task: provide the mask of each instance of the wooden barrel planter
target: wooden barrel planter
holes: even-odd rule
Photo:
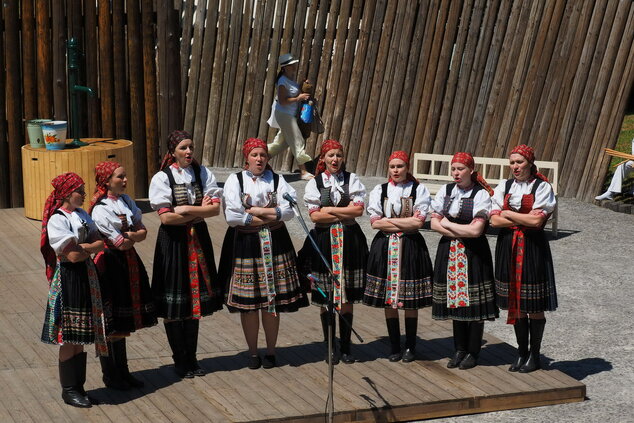
[[[126,192],[131,198],[135,198],[134,186],[135,170],[133,160],[133,143],[128,140],[117,140],[97,138],[89,138],[81,140],[90,144],[86,146],[74,149],[54,150],[48,150],[41,148],[33,148],[29,145],[22,146],[22,160],[25,216],[32,219],[41,220],[43,211],[44,202],[52,190],[51,180],[58,175],[67,172],[74,172],[80,175],[85,182],[86,197],[83,208],[88,208],[95,186],[95,178],[94,169],[96,164],[103,161],[116,161],[125,167],[128,180]]]

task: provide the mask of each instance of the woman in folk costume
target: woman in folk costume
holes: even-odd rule
[[[538,172],[534,163],[535,157],[533,149],[525,145],[520,145],[512,150],[509,159],[513,177],[500,183],[496,188],[492,198],[491,225],[500,229],[496,247],[495,274],[498,304],[500,308],[508,310],[507,323],[513,324],[518,344],[518,357],[508,370],[526,373],[541,368],[540,357],[540,350],[545,324],[545,311],[554,311],[557,307],[557,299],[552,255],[543,228],[548,218],[556,208],[556,199],[552,187],[544,176]]]
[[[104,383],[107,387],[124,390],[144,386],[143,382],[134,377],[130,374],[127,361],[126,338],[131,333],[139,329],[156,325],[157,320],[147,273],[143,264],[134,247],[135,243],[144,241],[148,232],[142,222],[142,213],[133,200],[124,193],[127,183],[127,176],[124,168],[118,162],[106,161],[95,166],[96,186],[89,210],[93,219],[104,239],[106,248],[95,257],[95,262],[103,281],[103,294],[104,300],[112,311],[112,333],[109,337],[108,347],[109,353],[108,357],[100,357]]]
[[[432,304],[432,265],[426,244],[420,232],[429,210],[431,199],[428,189],[409,173],[409,156],[403,151],[395,151],[388,159],[389,182],[375,186],[370,195],[368,209],[370,216],[372,227],[378,231],[372,242],[368,259],[367,274],[367,283],[363,302],[368,305],[385,309],[386,322],[391,345],[390,361],[412,362],[415,358],[415,352],[419,309]],[[404,310],[405,318],[406,350],[401,353],[398,309]]]
[[[243,171],[230,175],[225,184],[225,216],[230,227],[224,239],[220,273],[228,284],[226,301],[230,311],[239,313],[250,356],[248,367],[255,370],[260,367],[271,368],[276,366],[275,348],[279,329],[280,318],[279,313],[295,311],[308,304],[307,299],[300,289],[294,248],[284,222],[293,218],[294,212],[290,204],[282,198],[287,194],[296,199],[296,192],[283,178],[272,171],[268,165],[269,158],[266,143],[259,139],[252,138],[245,141],[243,151],[246,163]],[[267,352],[263,359],[259,358],[257,347],[260,315],[266,338]]]
[[[104,245],[96,226],[87,212],[81,209],[85,196],[84,181],[76,173],[63,173],[52,180],[53,190],[46,201],[43,214],[40,249],[45,261],[47,278],[49,282],[49,293],[41,340],[46,343],[60,345],[59,358],[59,370],[63,402],[76,407],[91,407],[91,400],[87,395],[83,387],[86,379],[86,354],[83,350],[83,345],[95,343],[98,355],[108,355],[106,337],[108,333],[99,280],[91,255],[100,252]]]
[[[366,238],[355,219],[363,214],[366,192],[364,186],[356,174],[345,171],[343,147],[337,140],[325,140],[322,145],[315,177],[306,184],[304,200],[309,210],[311,220],[315,223],[315,229],[311,232],[322,252],[329,260],[334,274],[338,276],[340,284],[334,287],[334,304],[340,311],[339,323],[341,360],[345,363],[353,363],[355,359],[350,350],[351,329],[353,320],[353,304],[362,300],[365,288],[366,270],[368,251]],[[307,238],[300,253],[300,262],[305,262],[311,273],[321,281],[316,284],[327,294],[333,287],[328,271],[318,253]],[[320,313],[325,342],[328,343],[328,318],[333,315],[325,309],[327,301],[315,287],[312,292],[312,302],[321,306]],[[332,337],[335,335],[335,323],[333,319]]]
[[[196,353],[200,319],[221,309],[224,297],[222,284],[218,282],[212,244],[205,219],[219,214],[222,193],[213,174],[207,167],[199,165],[193,158],[194,145],[190,134],[184,131],[175,131],[170,134],[168,142],[168,152],[165,156],[159,172],[153,176],[149,189],[150,206],[158,212],[161,222],[157,238],[153,267],[152,288],[157,315],[163,318],[168,341],[172,350],[176,373],[179,377],[190,378],[206,374],[197,362]]]
[[[439,320],[452,319],[455,353],[447,365],[448,368],[468,369],[476,366],[481,347],[484,325],[484,320],[493,320],[500,314],[496,305],[492,255],[485,233],[491,206],[490,196],[493,192],[485,180],[474,171],[474,160],[470,153],[456,153],[451,160],[451,174],[455,182],[443,186],[438,192],[432,202],[432,211],[431,228],[442,235],[436,254],[434,272],[432,318]]]

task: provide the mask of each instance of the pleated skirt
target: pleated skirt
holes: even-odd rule
[[[400,264],[398,296],[399,309],[418,309],[432,305],[432,288],[433,268],[425,241],[420,232],[416,232],[402,235],[400,247]],[[367,269],[367,279],[363,303],[373,307],[383,308],[390,307],[386,302],[386,294],[388,283],[388,257],[389,235],[379,231],[373,239],[369,253]]]
[[[181,320],[193,318],[192,290],[189,272],[189,258],[187,236],[188,227],[184,226],[162,224],[158,232],[154,258],[152,282],[152,290],[157,316],[171,320]],[[206,223],[200,222],[193,225],[203,253],[210,276],[211,286],[207,286],[199,268],[199,284],[200,312],[201,316],[209,315],[222,308],[224,298],[223,291],[223,286],[219,281],[214,260],[213,248]]]
[[[520,292],[520,313],[536,313],[556,310],[558,304],[555,281],[553,261],[549,243],[543,230],[526,230],[525,234],[523,264],[522,269],[522,278]],[[512,253],[513,229],[502,229],[498,237],[495,256],[495,277],[498,306],[502,309],[508,309],[509,303],[509,284],[511,280],[511,263],[516,259]]]
[[[156,311],[146,269],[135,249],[124,251],[107,248],[95,260],[102,283],[102,296],[106,310],[110,310],[113,331],[117,334],[125,335],[142,328],[153,326],[157,324]],[[131,277],[131,270],[128,263],[128,256],[135,261],[138,275],[138,282],[134,282]]]
[[[485,236],[474,238],[467,238],[460,240],[464,243],[467,260],[467,267],[469,307],[447,308],[447,272],[451,239],[443,236],[439,243],[436,255],[434,270],[432,318],[439,320],[451,319],[453,320],[468,321],[491,320],[499,317],[499,310],[496,303],[495,285],[493,275],[493,264],[491,252]]]
[[[226,302],[228,309],[232,312],[247,312],[263,309],[268,309],[269,303],[266,276],[258,232],[244,232],[234,228],[228,228],[223,244],[219,274],[226,282]],[[296,255],[290,236],[284,224],[275,229],[271,229],[272,262],[275,291],[274,304],[276,313],[285,312],[293,312],[308,305],[307,295],[301,290]]]
[[[365,290],[366,280],[366,270],[368,255],[367,241],[363,232],[358,224],[343,225],[343,283],[347,303],[357,303],[362,301]],[[326,294],[330,291],[332,284],[328,271],[321,258],[307,237],[298,255],[299,268],[301,273],[310,273],[322,282],[315,284]],[[310,232],[322,253],[332,266],[330,227],[317,227]],[[311,291],[311,300],[313,304],[322,306],[328,301],[316,288]]]

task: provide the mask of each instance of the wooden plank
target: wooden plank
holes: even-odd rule
[[[35,0],[36,26],[36,47],[37,57],[36,61],[37,69],[37,85],[38,115],[43,118],[49,118],[53,116],[52,96],[53,90],[53,86],[52,75],[50,71],[50,64],[48,60],[51,55],[51,39],[49,13],[49,2],[46,0]]]
[[[5,181],[9,181],[9,152],[7,136],[6,103],[6,84],[5,77],[0,77],[0,178]],[[11,207],[10,191],[9,184],[4,183],[0,185],[0,208]],[[4,33],[0,37],[0,65],[4,66],[5,60],[4,49]]]
[[[113,38],[112,29],[111,2],[107,0],[98,0],[98,24],[100,29],[98,34],[99,54],[99,87],[101,106],[101,112],[102,132],[99,136],[108,137],[115,137],[115,109],[114,86],[113,61],[109,59],[113,56]]]
[[[20,208],[23,204],[22,179],[22,166],[20,158],[21,153],[20,148],[24,143],[22,116],[20,57],[20,42],[19,33],[20,29],[19,18],[19,2],[6,2],[3,7],[4,17],[5,64],[6,90],[6,106],[8,152],[9,158],[9,187],[11,206]]]
[[[191,59],[187,56],[188,72],[183,71],[181,76],[186,86],[183,92],[185,99],[183,103],[185,106],[184,129],[193,134],[194,130],[194,120],[196,108],[196,103],[199,84],[200,69],[202,57],[202,50],[205,28],[205,18],[207,10],[206,4],[195,7],[195,21],[193,25],[193,29],[190,40],[183,36],[182,43],[193,43],[187,51],[191,50]],[[187,5],[193,5],[195,1],[189,1]],[[181,61],[185,60],[181,54]]]
[[[81,44],[85,54],[85,63],[86,85],[95,91],[96,94],[99,87],[99,65],[98,61],[99,43],[97,36],[97,5],[95,1],[86,0],[83,5],[84,11],[85,42]],[[87,135],[90,137],[97,137],[102,136],[101,125],[101,113],[100,100],[87,100],[87,115],[88,131]]]
[[[38,114],[37,101],[37,72],[35,34],[35,21],[34,4],[33,0],[25,0],[21,2],[21,30],[22,74],[24,110],[23,116],[25,121],[36,118]],[[25,130],[25,141],[28,142],[28,137]]]
[[[128,93],[126,88],[129,81],[128,75],[131,73],[127,71],[126,54],[114,54],[111,59],[113,63],[114,101],[115,137],[121,139],[128,139],[130,136],[130,119],[131,113]],[[112,2],[112,44],[113,52],[119,52],[123,53],[126,51],[125,28],[125,18],[124,2]]]
[[[137,197],[144,197],[149,185],[149,180],[146,150],[147,142],[145,135],[145,115],[144,92],[144,73],[141,24],[141,11],[139,2],[126,2],[127,28],[127,42],[129,71],[129,93],[131,136],[133,143],[135,170],[135,180],[131,181],[134,185]]]
[[[153,21],[152,0],[141,0],[141,16],[143,63],[144,96],[145,102],[145,136],[147,144],[146,154],[147,158],[147,170],[148,176],[154,174],[158,169],[159,163],[158,132],[156,124],[158,117],[158,110],[156,90],[156,73],[154,49]]]
[[[182,15],[182,26],[180,46],[180,65],[181,87],[180,91],[181,95],[181,104],[186,105],[186,95],[188,91],[189,71],[191,66],[190,59],[190,55],[192,55],[192,34],[194,31],[194,25],[193,21],[194,17],[194,11],[197,10],[196,18],[198,19],[199,14],[204,16],[204,5],[202,4],[197,9],[194,0],[183,1],[181,7],[184,8],[180,11]],[[197,78],[192,78],[192,82],[196,82]]]

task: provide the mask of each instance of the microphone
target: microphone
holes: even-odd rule
[[[290,203],[291,206],[297,206],[297,203],[288,192],[287,192],[283,194],[283,198]]]

